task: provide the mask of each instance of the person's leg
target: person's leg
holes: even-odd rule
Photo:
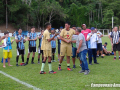
[[[6,67],[5,64],[6,59],[8,56],[8,52],[3,52],[3,67],[5,68]]]
[[[93,56],[94,60],[94,63],[97,63],[96,56],[96,49],[92,49]]]
[[[92,49],[88,49],[88,54],[89,60],[89,64],[92,64]]]
[[[18,66],[19,55],[17,55],[16,58],[16,66]]]
[[[116,55],[117,45],[115,43],[113,46],[114,55],[114,59],[112,60],[116,60]]]
[[[99,46],[99,42],[97,45],[97,57],[99,57],[99,51],[100,47]]]
[[[35,52],[33,52],[32,59],[31,63],[34,64],[34,62]]]
[[[4,57],[3,60],[3,67],[5,68],[6,67],[5,64],[6,59]]]
[[[58,62],[60,59],[60,44],[58,44]]]
[[[73,68],[76,68],[75,63],[76,51],[77,49],[73,47],[72,48],[72,54],[73,54],[72,58],[73,64]]]
[[[40,53],[38,53],[38,62],[40,62]]]
[[[27,58],[26,65],[28,64],[30,55],[32,51],[32,48],[30,47],[29,46]]]
[[[9,52],[8,53],[8,66],[12,66],[14,65],[10,65],[10,58],[12,58],[12,51],[11,51]]]
[[[24,63],[24,54],[20,55],[22,56],[22,63]]]

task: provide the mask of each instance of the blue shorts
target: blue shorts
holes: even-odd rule
[[[76,53],[77,49],[78,48],[72,47],[72,54],[73,54],[72,58],[75,58],[76,57]]]
[[[101,51],[103,50],[102,45],[102,43],[98,43],[97,46],[97,52],[98,50]]]

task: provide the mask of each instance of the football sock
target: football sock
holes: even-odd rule
[[[32,63],[34,61],[34,57],[32,57]]]
[[[49,70],[50,71],[52,71],[52,67],[51,62],[48,62]]]
[[[24,56],[22,56],[22,63],[24,63]]]
[[[37,60],[40,61],[40,59]]]
[[[52,55],[52,60],[54,60],[54,55]]]
[[[19,55],[18,57],[17,55],[16,60],[16,64],[18,64]]]
[[[120,59],[120,56],[119,57]]]
[[[67,67],[70,68],[70,64],[67,64]]]
[[[97,56],[99,56],[98,54]]]
[[[61,67],[61,64],[59,62],[59,67]]]
[[[44,71],[45,62],[42,62],[41,71]]]
[[[27,64],[29,62],[29,58],[27,58]]]
[[[115,58],[117,57],[115,56],[114,56]]]

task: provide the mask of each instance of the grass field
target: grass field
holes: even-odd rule
[[[3,68],[2,65],[4,64],[0,63],[0,71],[2,71],[18,79],[34,86],[43,90],[120,90],[120,88],[107,88],[103,87],[99,88],[95,88],[91,87],[91,83],[102,84],[112,84],[114,83],[119,84],[120,82],[120,62],[118,59],[118,54],[117,56],[117,60],[113,61],[113,56],[106,56],[103,58],[100,57],[98,58],[97,59],[100,64],[98,65],[92,64],[94,65],[89,66],[90,71],[89,75],[85,75],[82,73],[78,73],[81,69],[79,66],[79,62],[77,58],[76,63],[77,68],[72,71],[67,71],[66,65],[67,65],[66,61],[63,61],[62,66],[62,71],[59,71],[57,70],[58,66],[58,62],[53,62],[52,64],[54,72],[55,71],[57,71],[57,74],[49,74],[48,71],[48,63],[46,63],[45,68],[45,70],[47,74],[43,75],[40,75],[39,72],[41,67],[41,63],[39,64],[37,64],[38,59],[37,58],[38,53],[36,53],[35,60],[34,59],[35,63],[33,66],[31,63],[31,58],[30,56],[29,64],[26,66],[22,66],[16,67],[16,43],[14,42],[12,46],[13,48],[12,50],[13,56],[11,60],[11,65],[12,63],[13,67],[8,67],[6,62],[6,68]],[[1,74],[0,75],[0,90],[33,90],[5,76]],[[108,42],[107,50],[111,50],[111,46],[110,41],[107,36],[102,38],[104,44],[104,42]],[[27,54],[28,48],[28,42],[26,42],[25,45],[26,49],[25,60],[26,61]],[[2,49],[0,49],[0,59],[2,59]],[[20,56],[19,61],[20,64],[22,61]],[[56,51],[56,60],[58,60],[57,53]],[[72,59],[71,61],[71,68],[72,66]],[[38,41],[37,42],[38,44]],[[89,86],[86,86],[87,85]]]

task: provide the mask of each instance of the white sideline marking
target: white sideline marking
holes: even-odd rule
[[[21,81],[18,79],[12,76],[9,76],[11,75],[4,73],[6,72],[0,71],[1,74],[5,75],[5,76],[10,78],[15,81],[28,87],[29,88],[33,88],[33,90],[42,90],[38,88],[25,82]]]

